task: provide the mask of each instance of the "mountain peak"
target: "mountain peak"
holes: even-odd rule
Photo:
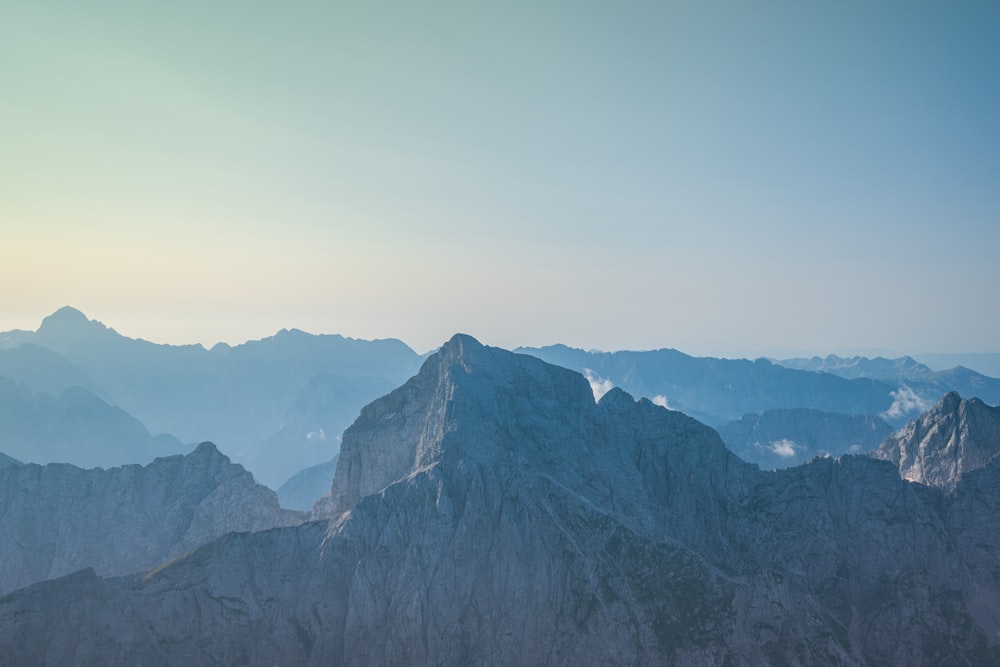
[[[77,309],[70,306],[64,306],[43,319],[37,333],[58,333],[75,332],[98,329],[103,330],[108,329],[98,321],[88,319],[84,313]]]
[[[956,391],[946,393],[937,404],[918,418],[910,421],[898,432],[886,440],[872,453],[874,457],[890,461],[898,466],[901,476],[907,480],[954,490],[964,473],[983,467],[1000,451],[1000,408],[990,406],[975,398],[965,400]]]

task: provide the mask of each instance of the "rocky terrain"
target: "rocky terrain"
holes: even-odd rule
[[[905,479],[954,491],[965,473],[984,467],[1000,453],[1000,408],[989,406],[977,398],[963,399],[954,391],[944,396],[939,403],[926,413],[905,425],[901,430],[883,442],[871,455],[892,463],[898,467],[900,475]]]
[[[188,455],[160,458],[146,466],[132,465],[108,469],[83,469],[67,464],[20,464],[0,454],[0,558],[0,594],[88,567],[103,576],[120,575],[147,569],[188,552],[231,531],[253,531],[301,523],[303,514],[282,510],[273,491],[256,484],[250,474],[218,452],[214,446],[205,442]]]
[[[790,467],[801,464],[817,456],[839,456],[843,454],[867,452],[877,447],[882,441],[893,433],[893,428],[877,416],[847,415],[805,409],[766,410],[763,414],[746,414],[739,419],[717,427],[720,435],[728,448],[745,461],[755,463],[765,470]]]
[[[14,664],[720,664],[898,665],[993,664],[999,660],[1000,575],[994,554],[1000,549],[1000,471],[994,463],[965,474],[952,493],[904,481],[891,463],[864,456],[822,459],[788,470],[764,472],[730,454],[714,431],[684,415],[612,389],[596,404],[589,385],[579,374],[455,336],[401,388],[367,406],[346,433],[330,494],[317,507],[317,522],[257,533],[230,534],[148,574],[108,580],[88,571],[21,590],[0,601],[0,662]]]

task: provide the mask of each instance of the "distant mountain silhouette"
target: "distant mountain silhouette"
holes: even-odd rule
[[[141,421],[152,433],[169,433],[188,443],[209,439],[253,472],[258,479],[274,488],[301,468],[329,460],[338,451],[340,435],[364,404],[398,384],[415,371],[423,358],[398,340],[362,341],[335,335],[312,335],[298,330],[282,330],[274,336],[232,347],[221,343],[208,351],[200,345],[171,346],[126,337],[70,307],[64,307],[45,318],[35,334],[18,333],[5,336],[12,348],[0,350],[0,373],[31,387],[56,392],[78,384]],[[309,438],[309,434],[322,432],[327,439]]]
[[[869,378],[906,388],[914,396],[913,400],[925,409],[931,407],[946,393],[954,391],[967,396],[975,396],[992,405],[1000,403],[1000,379],[990,377],[960,366],[937,372],[908,356],[892,359],[877,357],[873,359],[858,356],[847,358],[830,355],[824,358],[818,357],[780,360],[776,362],[786,367],[834,374],[848,379]]]
[[[837,414],[799,408],[766,411],[762,414],[749,414],[717,428],[727,447],[743,460],[757,464],[764,469],[786,468],[803,463],[817,456],[829,456],[838,457],[844,454],[866,453],[874,449],[893,433],[893,428],[879,417]]]
[[[318,500],[329,492],[339,454],[329,461],[303,469],[291,477],[277,489],[277,494],[282,507],[295,510],[310,511]]]
[[[876,415],[888,411],[894,403],[893,392],[896,386],[871,379],[847,380],[836,376],[786,368],[762,359],[756,361],[693,357],[671,349],[649,351],[591,352],[558,345],[541,348],[520,348],[516,351],[604,380],[634,395],[652,399],[658,397],[670,407],[695,417],[710,425],[721,425],[746,414],[775,409],[806,408],[827,412],[860,415]],[[906,421],[902,414],[896,421]]]
[[[122,410],[112,406],[87,390],[79,387],[65,389],[55,396],[45,393],[33,393],[29,389],[6,378],[0,376],[0,450],[22,461],[38,463],[63,462],[86,468],[101,466],[108,467],[125,463],[148,463],[155,457],[177,453],[187,448],[173,436],[153,437],[140,422]]]

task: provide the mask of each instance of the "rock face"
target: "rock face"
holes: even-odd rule
[[[893,428],[877,416],[847,415],[804,409],[768,410],[762,414],[749,414],[719,427],[718,431],[729,449],[746,462],[755,463],[765,470],[783,468],[801,464],[817,456],[839,456],[849,453],[860,453],[872,450],[893,433]]]
[[[991,664],[1000,659],[996,638],[1000,588],[995,556],[1000,548],[1000,472],[993,464],[966,476],[953,494],[903,481],[890,463],[859,455],[766,473],[728,453],[716,432],[686,416],[612,389],[597,403],[581,375],[456,335],[401,388],[367,406],[346,433],[330,493],[316,511],[329,520],[253,534],[230,534],[149,575],[105,580],[88,571],[21,590],[0,601],[0,662],[14,664],[417,664],[565,664],[888,665]]]
[[[983,467],[1000,452],[1000,408],[988,406],[976,397],[965,401],[955,391],[945,395],[938,404],[919,418],[908,423],[897,433],[884,441],[872,455],[897,465],[901,476],[905,479],[954,491],[964,473]]]
[[[0,570],[0,595],[38,581],[61,576],[88,566],[103,576],[124,574],[143,570],[179,556],[230,531],[252,531],[300,523],[304,515],[280,509],[274,492],[256,484],[250,474],[218,452],[214,446],[206,442],[187,455],[157,459],[149,465],[85,470],[66,464],[0,466]]]

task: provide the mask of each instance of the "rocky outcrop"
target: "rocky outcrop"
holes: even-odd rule
[[[898,432],[884,441],[872,455],[895,464],[904,479],[950,490],[955,489],[964,474],[983,467],[1000,452],[1000,408],[988,406],[977,398],[964,400],[956,392],[950,392],[943,397],[938,404],[917,419],[911,421]]]
[[[88,571],[20,591],[0,601],[0,662],[16,664],[708,664],[873,665],[990,664],[1000,658],[990,614],[1000,597],[993,573],[1000,535],[995,507],[1000,486],[990,465],[951,494],[903,481],[891,464],[862,456],[817,460],[801,467],[765,473],[731,455],[713,430],[686,416],[612,389],[597,403],[581,375],[456,335],[405,385],[368,406],[346,433],[330,494],[317,509],[331,519],[261,533],[228,535],[144,576],[105,580]]]
[[[839,457],[844,454],[869,452],[894,432],[892,427],[878,417],[871,416],[838,414],[805,409],[768,410],[762,414],[748,414],[717,428],[728,448],[743,460],[754,463],[767,470],[799,465],[817,456]]]
[[[0,566],[0,594],[40,581],[89,567],[102,576],[119,575],[146,569],[179,556],[230,531],[254,531],[297,524],[304,518],[302,514],[282,510],[273,491],[256,484],[250,474],[218,452],[214,446],[205,442],[188,455],[160,458],[146,466],[132,465],[108,469],[82,469],[66,464],[0,466]]]

